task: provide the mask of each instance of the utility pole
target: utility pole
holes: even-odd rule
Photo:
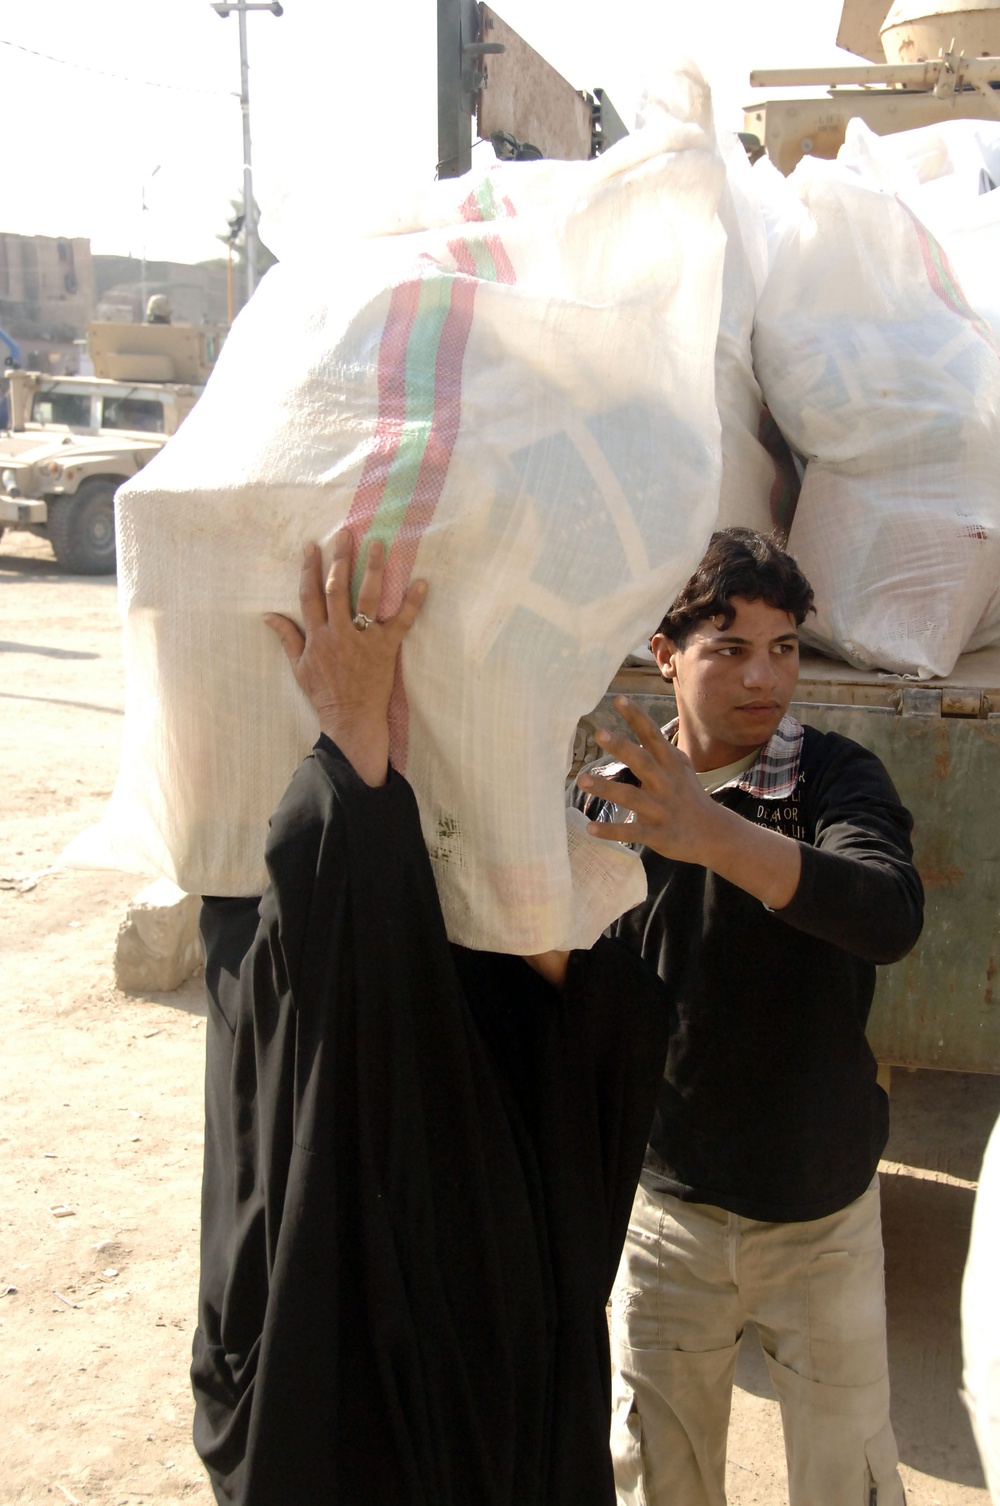
[[[217,0],[211,7],[220,17],[227,18],[233,10],[238,13],[241,75],[240,101],[243,133],[244,224],[247,282],[247,299],[251,298],[256,285],[256,242],[257,220],[253,196],[251,154],[246,16],[248,11],[257,10],[269,11],[278,18],[283,14],[283,7],[278,0]]]
[[[147,211],[146,192],[147,183],[160,172],[160,164],[157,164],[142,182],[141,205],[141,265],[139,322],[145,320],[146,310],[146,215]]]

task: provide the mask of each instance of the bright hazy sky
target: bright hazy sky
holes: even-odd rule
[[[90,237],[94,251],[190,261],[224,253],[215,236],[225,229],[230,200],[243,194],[237,18],[216,16],[207,0],[4,0],[0,7],[0,94],[5,128],[0,231]],[[280,20],[264,10],[247,16],[255,193],[266,219],[313,196],[324,201],[322,220],[349,219],[357,200],[384,192],[393,174],[430,179],[436,158],[436,0],[287,0]],[[578,88],[604,87],[628,125],[646,74],[652,80],[675,46],[693,55],[713,84],[717,120],[721,127],[742,127],[742,105],[760,97],[746,85],[750,67],[822,65],[852,60],[834,46],[842,0],[617,0],[498,0],[495,9]]]

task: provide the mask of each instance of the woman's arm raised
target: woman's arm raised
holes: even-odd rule
[[[324,584],[320,549],[313,543],[305,547],[300,580],[300,603],[304,631],[285,615],[269,614],[263,620],[278,635],[297,681],[317,711],[321,730],[335,742],[365,782],[374,788],[386,783],[389,751],[388,709],[400,645],[416,619],[427,593],[426,581],[413,581],[397,614],[384,620],[379,615],[385,559],[384,545],[377,539],[370,543],[355,615],[350,608],[350,585],[354,539],[349,529],[342,529],[335,535],[331,567]]]

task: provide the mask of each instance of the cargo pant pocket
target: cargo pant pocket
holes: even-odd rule
[[[897,1471],[898,1459],[897,1447],[891,1423],[886,1423],[865,1445],[866,1463],[866,1487],[863,1506],[905,1506],[905,1494]]]
[[[610,1438],[618,1506],[647,1506],[644,1484],[642,1421],[634,1391],[617,1373],[614,1377],[612,1421]]]

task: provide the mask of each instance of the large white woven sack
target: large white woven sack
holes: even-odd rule
[[[722,468],[717,527],[740,525],[768,533],[776,526],[788,531],[800,487],[793,462],[765,407],[754,371],[751,344],[758,296],[767,276],[767,242],[764,217],[753,187],[750,162],[736,133],[723,133],[718,140],[727,171],[718,206],[719,219],[726,236],[721,308],[715,356],[715,391],[721,431]],[[628,662],[654,663],[648,642],[664,613],[659,603],[652,620],[646,625],[641,641],[632,648]]]
[[[718,527],[740,525],[766,532],[790,522],[787,477],[761,440],[767,421],[760,390],[753,368],[751,341],[758,299],[767,277],[767,243],[763,213],[753,191],[751,167],[743,145],[734,133],[720,138],[727,172],[718,212],[727,237],[719,334],[716,352],[716,398],[720,418],[723,462]]]
[[[405,646],[391,713],[392,761],[414,786],[450,937],[469,946],[525,953],[592,943],[606,924],[645,895],[637,856],[588,837],[562,796],[576,721],[597,702],[628,648],[694,569],[716,519],[721,455],[713,376],[725,239],[715,215],[724,171],[712,138],[707,89],[692,75],[640,131],[592,163],[503,164],[425,195],[424,224],[402,232],[329,248],[272,269],[234,328],[204,396],[177,436],[119,495],[119,567],[127,682],[124,757],[109,822],[117,841],[191,892],[258,893],[267,820],[295,766],[316,738],[316,722],[261,614],[272,609],[296,616],[301,547],[348,524],[358,539],[382,538],[389,547],[384,611],[394,612],[412,576],[429,580],[428,602]]]
[[[755,368],[768,404],[782,430],[808,462],[789,545],[814,587],[817,611],[805,634],[815,644],[856,664],[923,677],[948,675],[962,650],[996,640],[1000,632],[1000,349],[987,323],[969,307],[939,244],[900,199],[867,185],[839,164],[804,159],[788,182],[804,213],[788,217],[760,300],[754,339]]]
[[[880,136],[858,118],[848,122],[844,142],[838,153],[838,161],[865,181],[899,196],[938,239],[943,239],[953,219],[971,202],[1000,185],[1000,120],[953,119],[906,131]]]

